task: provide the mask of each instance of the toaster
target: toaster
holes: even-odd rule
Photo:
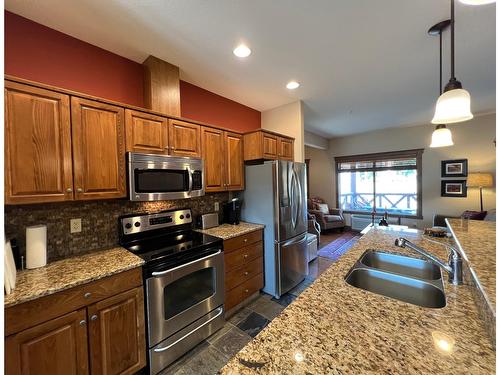
[[[215,227],[219,225],[219,217],[218,213],[211,213],[207,214],[201,215],[198,218],[198,226],[202,229],[207,229]]]

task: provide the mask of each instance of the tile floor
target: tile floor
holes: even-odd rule
[[[200,344],[161,372],[162,375],[207,375],[216,374],[227,362],[231,358],[276,317],[303,291],[324,271],[334,262],[326,258],[319,257],[310,263],[310,274],[302,283],[278,299],[263,293],[252,303],[231,317],[225,324],[223,328]]]

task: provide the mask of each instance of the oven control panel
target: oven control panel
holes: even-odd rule
[[[190,209],[186,209],[184,210],[180,210],[156,213],[157,214],[146,214],[134,216],[129,216],[120,218],[120,223],[124,235],[132,234],[179,225],[192,223],[192,214]]]

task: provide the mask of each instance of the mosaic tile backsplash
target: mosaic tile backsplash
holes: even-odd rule
[[[22,255],[25,251],[25,232],[27,226],[42,224],[47,225],[47,244],[48,260],[51,261],[95,250],[110,248],[118,245],[118,217],[125,214],[144,212],[157,212],[172,209],[192,208],[193,217],[214,211],[214,202],[222,203],[228,201],[230,193],[212,193],[201,197],[181,200],[150,202],[133,202],[126,200],[107,200],[99,201],[54,203],[48,204],[5,206],[5,234],[8,239],[16,238],[20,247]],[[82,232],[70,234],[70,219],[82,218]]]

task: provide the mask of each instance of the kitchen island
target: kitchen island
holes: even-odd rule
[[[465,285],[453,286],[446,281],[447,277],[443,272],[446,306],[439,309],[423,308],[359,289],[347,284],[343,279],[367,248],[416,256],[411,250],[394,247],[394,240],[401,236],[424,248],[442,259],[446,259],[447,251],[444,247],[423,237],[422,232],[409,229],[398,232],[375,227],[359,240],[355,246],[327,270],[252,341],[248,344],[221,370],[221,374],[362,374],[366,373],[421,374],[487,374],[495,372],[495,350],[486,330],[473,297],[474,286]]]

